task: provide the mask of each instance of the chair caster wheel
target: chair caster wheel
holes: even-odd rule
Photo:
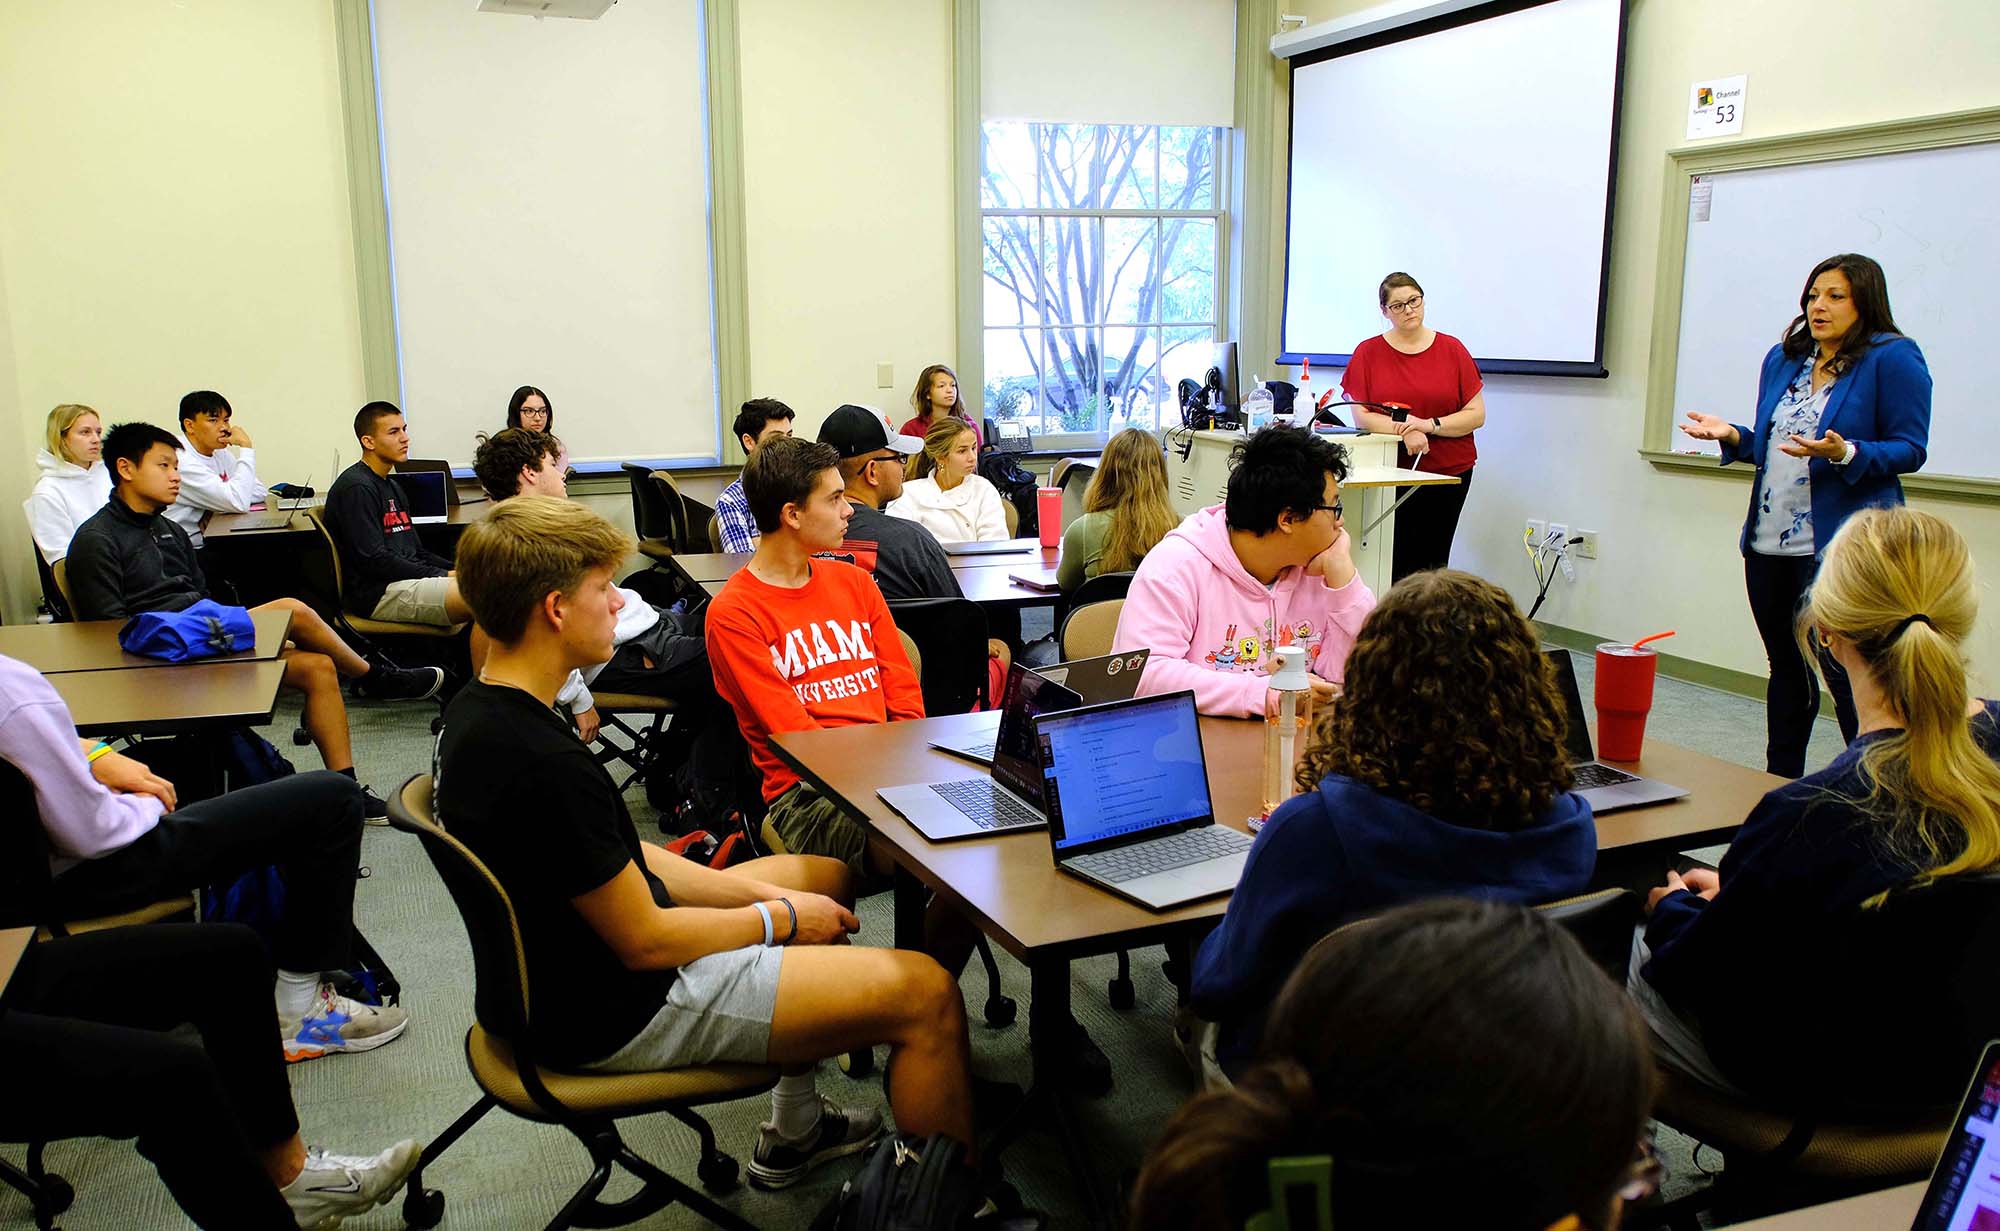
[[[444,726],[444,720],[441,714],[432,719],[430,723],[430,730],[431,734],[436,735],[440,733]]]
[[[1136,1000],[1134,983],[1128,978],[1111,980],[1108,990],[1109,1004],[1120,1011],[1133,1009]]]
[[[39,1184],[50,1215],[59,1215],[70,1208],[74,1201],[75,1193],[72,1185],[65,1179],[58,1175],[44,1173]]]
[[[875,1056],[872,1047],[848,1052],[839,1057],[838,1064],[842,1072],[851,1078],[858,1079],[867,1077],[874,1069]]]
[[[436,1189],[420,1189],[412,1187],[406,1194],[403,1211],[404,1220],[407,1226],[421,1231],[438,1226],[442,1218],[445,1207],[444,1193]]]
[[[1010,1026],[1017,1020],[1018,1004],[1013,998],[1003,995],[994,995],[987,1000],[983,1008],[983,1019],[990,1028],[1002,1029]]]
[[[711,1192],[722,1193],[730,1191],[736,1187],[738,1174],[738,1165],[735,1159],[728,1155],[717,1153],[701,1159],[697,1166],[697,1176],[702,1185]]]

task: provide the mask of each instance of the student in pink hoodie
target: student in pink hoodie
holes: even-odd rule
[[[1281,646],[1304,646],[1319,702],[1330,698],[1343,675],[1345,658],[1376,598],[1356,572],[1341,519],[1340,486],[1348,471],[1346,450],[1306,429],[1274,426],[1257,433],[1236,449],[1224,506],[1203,509],[1185,520],[1142,560],[1130,587],[1114,639],[1114,650],[1152,649],[1139,692],[1149,694],[1192,689],[1202,714],[1237,717],[1263,715],[1269,665]]]

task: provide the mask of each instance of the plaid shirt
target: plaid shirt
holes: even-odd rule
[[[722,549],[727,552],[747,552],[755,549],[760,537],[745,497],[740,476],[719,494],[714,508],[721,528]]]

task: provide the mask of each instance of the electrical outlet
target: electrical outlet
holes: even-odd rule
[[[1564,552],[1567,540],[1570,536],[1567,524],[1551,521],[1548,526],[1549,534],[1557,551]]]
[[[1539,544],[1546,534],[1547,526],[1545,519],[1526,519],[1526,526],[1532,544]]]
[[[1575,553],[1578,557],[1586,559],[1596,559],[1598,554],[1598,532],[1594,530],[1583,529],[1579,528],[1575,534],[1582,540],[1576,546]]]

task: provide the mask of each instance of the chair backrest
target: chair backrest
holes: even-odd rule
[[[1125,598],[1135,574],[1132,570],[1123,572],[1103,573],[1086,579],[1074,592],[1066,597],[1071,610],[1090,604]]]
[[[1536,911],[1564,926],[1579,942],[1593,961],[1622,986],[1625,981],[1632,947],[1634,928],[1644,913],[1638,894],[1626,889],[1613,888],[1535,906]]]
[[[1063,659],[1068,660],[1101,656],[1110,653],[1124,599],[1119,598],[1075,607],[1065,621],[1061,635]]]
[[[322,537],[328,553],[336,602],[335,607],[344,607],[346,597],[343,560],[339,544],[325,519],[323,506],[311,506],[306,511],[308,519]]]
[[[992,700],[986,697],[987,673],[987,620],[983,609],[964,597],[891,601],[888,606],[898,630],[914,641],[920,652],[919,676],[927,715],[961,714]]]
[[[470,939],[475,972],[475,1011],[478,1022],[488,1032],[508,1042],[524,1064],[528,1059],[530,1007],[525,953],[516,916],[507,893],[496,877],[468,847],[445,831],[435,816],[432,779],[427,773],[410,777],[387,802],[391,824],[417,836],[457,907]]]
[[[920,648],[908,632],[898,627],[898,637],[911,664],[921,680],[922,676],[922,656]]]
[[[61,618],[65,620],[73,619],[73,608],[66,574],[67,556],[49,566],[49,580],[53,583],[55,595],[61,606]]]
[[[74,618],[69,604],[66,582],[66,573],[60,560],[52,567],[45,558],[38,543],[34,542],[31,535],[31,541],[44,603],[53,618],[59,622],[69,622]]]
[[[1010,539],[1016,537],[1019,529],[1020,514],[1018,508],[1011,499],[1003,497],[1001,503],[1008,536]]]
[[[674,551],[686,552],[685,514],[678,490],[666,473],[640,464],[627,462],[622,464],[630,485],[635,532],[640,539],[665,541]]]
[[[1061,503],[1063,526],[1067,526],[1083,513],[1084,495],[1097,467],[1097,461],[1084,459],[1065,459],[1058,466],[1052,485],[1061,488]]]
[[[711,552],[720,553],[724,550],[723,533],[719,515],[711,518],[708,528],[708,540]]]

